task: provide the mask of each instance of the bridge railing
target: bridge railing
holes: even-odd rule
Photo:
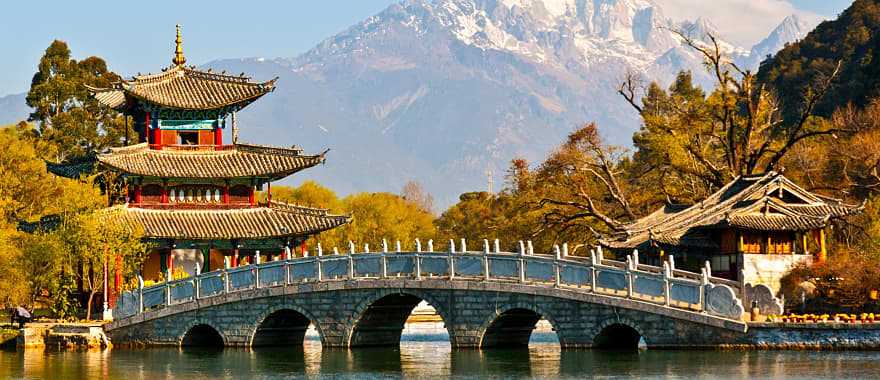
[[[569,256],[567,245],[556,247],[553,255],[534,255],[529,242],[528,249],[521,241],[519,253],[501,252],[496,241],[494,252],[490,251],[489,242],[484,240],[484,251],[467,251],[462,240],[463,252],[452,249],[446,252],[435,252],[429,241],[429,251],[422,251],[418,241],[416,251],[389,252],[384,244],[383,251],[355,253],[353,243],[349,253],[324,255],[319,246],[318,255],[260,263],[258,255],[255,264],[200,273],[192,277],[165,282],[145,288],[141,279],[138,289],[124,293],[114,309],[114,318],[123,318],[164,307],[246,290],[311,283],[339,281],[361,281],[401,278],[416,280],[443,279],[453,281],[505,282],[561,289],[629,299],[732,319],[740,319],[743,310],[737,282],[712,277],[708,265],[699,274],[676,269],[672,258],[659,267],[639,263],[638,251],[634,251],[625,261],[603,259],[601,248],[591,251],[589,257]]]

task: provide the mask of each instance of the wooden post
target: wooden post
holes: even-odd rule
[[[824,228],[819,230],[818,236],[819,242],[819,246],[818,263],[824,263],[827,259],[826,241],[825,237]]]

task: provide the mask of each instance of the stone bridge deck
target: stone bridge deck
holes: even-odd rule
[[[425,301],[434,307],[443,320],[454,348],[525,345],[537,321],[543,317],[553,326],[563,347],[589,347],[621,344],[634,345],[642,338],[649,347],[717,346],[731,341],[746,331],[739,283],[712,277],[708,268],[698,274],[676,270],[673,262],[656,267],[639,264],[635,251],[625,262],[602,259],[601,252],[592,252],[589,258],[567,256],[567,248],[557,249],[554,255],[534,255],[521,244],[520,253],[499,252],[496,240],[494,253],[485,240],[483,252],[430,252],[386,252],[356,253],[325,255],[297,258],[219,270],[122,294],[113,312],[115,320],[107,326],[114,344],[180,345],[195,344],[218,344],[234,346],[300,344],[309,325],[314,325],[326,347],[340,347],[397,344],[406,319],[418,302]]]

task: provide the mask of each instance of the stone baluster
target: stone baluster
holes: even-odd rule
[[[451,252],[447,254],[448,260],[448,264],[449,280],[453,280],[455,276],[454,256],[452,252]]]
[[[349,241],[349,254],[352,255],[355,253],[355,244],[351,241]]]
[[[700,294],[700,298],[701,312],[706,313],[706,290],[710,283],[710,278],[711,274],[708,270],[708,265],[701,269],[701,279]]]
[[[524,257],[526,253],[525,245],[523,241],[519,241],[519,256],[518,260],[519,282],[524,283],[526,282],[525,267],[525,262]]]
[[[260,282],[259,269],[257,265],[251,265],[249,271],[250,269],[253,273],[253,279],[254,283],[253,285],[255,289],[259,289],[260,287]],[[258,252],[256,256],[255,256],[257,261],[259,261],[259,256]]]
[[[639,254],[637,249],[634,249],[632,254],[634,270],[638,269],[639,265]]]
[[[597,283],[597,276],[598,264],[600,264],[600,261],[597,256],[596,251],[591,249],[590,252],[590,257],[589,261],[591,267],[590,274],[591,272],[590,287],[591,292],[595,292]]]
[[[166,269],[165,288],[165,304],[166,306],[171,304],[171,289],[170,282],[172,279],[172,271],[170,268]]]
[[[400,253],[401,251],[402,253],[402,249],[400,240],[396,240],[396,252]]]
[[[449,253],[455,253],[455,244],[454,239],[450,239],[449,242]]]
[[[466,239],[465,238],[461,238],[460,241],[460,252],[462,253],[466,253],[467,251]]]
[[[386,278],[388,277],[387,266],[387,252],[383,252],[382,251],[380,260],[381,266],[381,276],[382,278]]]
[[[567,257],[569,254],[569,250],[568,243],[564,243],[562,247],[562,253],[563,257]]]
[[[319,255],[315,260],[316,266],[316,281],[318,282],[322,282],[323,280],[323,265],[322,260],[323,260],[322,256]],[[336,247],[334,247],[334,251],[336,254],[337,250]]]
[[[417,237],[415,240],[416,248],[416,252],[421,252],[422,250],[421,243],[419,239]]]
[[[285,261],[284,260],[282,267],[283,267],[284,275],[284,284],[289,286],[292,282],[292,276],[291,272],[292,264],[289,260]],[[320,243],[317,245],[320,246]]]
[[[428,251],[429,252],[434,252],[434,250],[433,239],[429,239],[427,243]]]
[[[421,267],[421,259],[419,253],[420,251],[421,253],[421,248],[418,239],[416,239],[418,251],[417,252],[414,256],[414,261],[415,279],[417,280],[421,280],[422,278]]]
[[[388,247],[386,239],[383,238],[383,248],[380,259],[381,271],[381,277],[383,278],[387,278],[387,262],[386,260],[388,251]]]
[[[500,243],[499,239],[494,239],[494,249],[495,253],[500,253]]]
[[[635,273],[634,272],[633,256],[626,256],[626,268],[627,290],[627,298],[632,298],[634,293],[633,289],[634,277]]]
[[[353,281],[355,273],[354,268],[354,256],[355,255],[352,254],[348,255],[348,278]]]
[[[527,243],[527,254],[532,255],[534,255],[534,251],[533,244],[531,240],[528,240]]]
[[[490,272],[489,257],[488,253],[484,253],[483,256],[483,268],[484,280],[489,282],[490,278]]]
[[[560,288],[561,284],[561,274],[560,261],[562,257],[562,253],[558,245],[554,245],[554,252],[555,256],[554,265],[554,272],[555,286]]]
[[[662,267],[663,271],[664,289],[665,306],[669,307],[671,302],[671,282],[670,284],[671,272],[669,262],[664,261]]]
[[[143,313],[144,309],[144,301],[143,296],[144,282],[143,277],[140,275],[137,276],[138,282],[138,304],[139,302],[138,310],[138,314]]]
[[[318,256],[322,256],[323,254],[322,246],[321,243],[318,243],[317,246],[317,254]]]
[[[484,254],[488,254],[490,252],[490,248],[488,239],[484,239],[484,248],[483,252]]]
[[[340,255],[338,248],[339,247],[334,247],[333,250],[333,254],[336,255]]]
[[[228,271],[229,269],[228,267],[222,271],[222,279],[224,290],[224,294],[229,293],[230,289],[230,284]]]
[[[669,276],[670,278],[674,278],[675,266],[675,260],[673,255],[669,255],[667,261],[669,268]]]
[[[200,283],[201,267],[197,261],[195,264],[195,275],[192,280],[193,286],[193,299],[197,301],[200,297]]]

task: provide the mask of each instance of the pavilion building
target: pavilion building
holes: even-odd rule
[[[256,82],[244,76],[234,76],[186,67],[179,26],[172,65],[157,74],[141,75],[115,83],[109,88],[90,88],[98,101],[132,118],[142,143],[113,149],[96,157],[98,166],[119,173],[128,189],[125,199],[112,207],[124,218],[143,227],[147,239],[153,249],[143,265],[142,274],[145,280],[157,280],[170,269],[180,267],[193,275],[197,263],[205,271],[254,262],[256,254],[270,260],[294,254],[308,237],[347,223],[348,216],[332,215],[325,210],[295,206],[271,200],[271,183],[323,162],[325,154],[310,155],[295,147],[287,148],[237,143],[236,112],[274,90],[277,78],[266,82]],[[257,192],[265,189],[268,193],[266,202],[258,202]],[[224,130],[231,130],[231,144],[224,144]]]
[[[625,254],[638,250],[647,261],[656,264],[672,255],[680,267],[696,270],[708,260],[714,276],[731,279],[754,285],[763,284],[778,292],[780,279],[793,265],[825,261],[827,255],[826,232],[832,220],[860,211],[862,206],[848,205],[839,200],[826,197],[805,190],[777,172],[769,172],[763,175],[738,177],[699,203],[687,206],[668,205],[643,218],[626,225],[624,231],[606,236],[599,243],[614,252]]]

